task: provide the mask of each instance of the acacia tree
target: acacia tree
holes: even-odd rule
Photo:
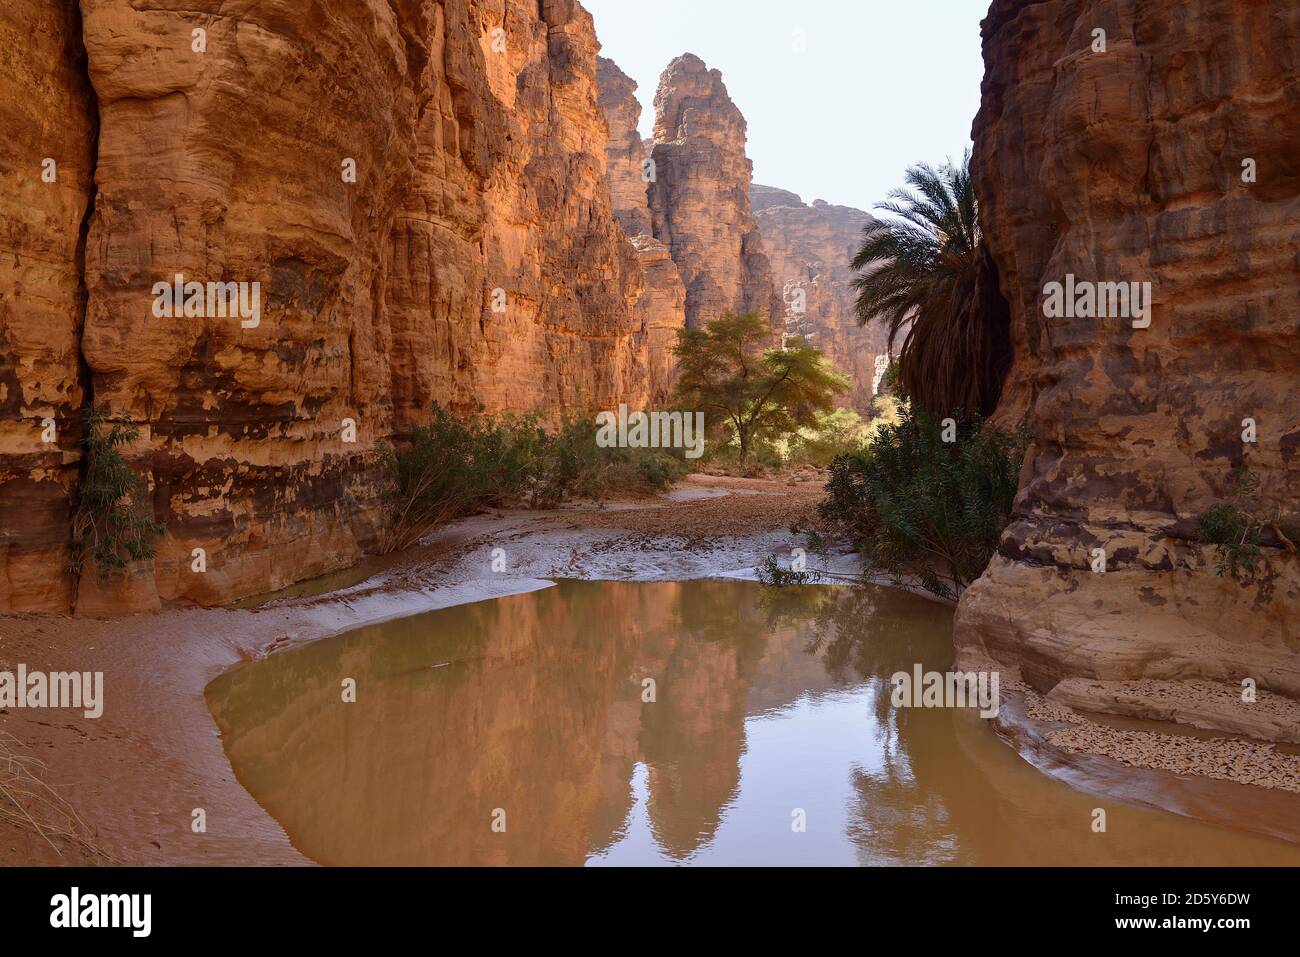
[[[771,328],[758,312],[728,313],[700,328],[679,331],[675,351],[678,361],[677,397],[682,404],[728,424],[734,434],[744,463],[757,440],[778,438],[815,423],[816,414],[832,410],[835,396],[849,390],[849,378],[835,371],[821,351],[796,338],[789,347],[771,348]]]

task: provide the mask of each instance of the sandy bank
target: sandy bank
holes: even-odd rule
[[[91,840],[114,860],[126,864],[306,864],[278,825],[235,780],[202,693],[207,683],[237,663],[383,620],[540,588],[559,577],[647,581],[750,574],[763,557],[800,543],[788,527],[811,515],[822,490],[817,481],[776,481],[691,477],[670,498],[535,512],[496,512],[451,525],[415,550],[374,563],[375,573],[359,584],[320,596],[278,600],[254,608],[179,608],[152,615],[102,621],[33,614],[0,618],[0,669],[104,671],[106,705],[100,719],[86,719],[78,710],[0,710],[0,725],[47,765],[46,778],[83,818]],[[0,864],[95,862],[94,858],[63,840],[54,847],[28,829],[0,824]],[[190,830],[195,808],[206,811],[207,833]]]
[[[0,713],[0,730],[8,731],[48,765],[47,779],[79,811],[94,842],[116,861],[131,864],[307,864],[280,828],[234,778],[203,696],[205,685],[233,665],[371,623],[544,587],[554,578],[641,581],[750,576],[763,558],[803,543],[790,529],[811,515],[822,494],[821,483],[692,477],[667,498],[544,512],[496,512],[457,523],[408,553],[373,563],[370,578],[329,594],[272,600],[255,608],[173,609],[157,615],[98,621],[46,616],[0,618],[0,670],[25,663],[30,669],[104,671],[107,701],[102,718],[91,720],[74,711],[16,710]],[[1275,814],[1277,802],[1298,797],[1285,789],[1300,778],[1300,756],[1272,753],[1247,785],[1215,779],[1218,759],[1241,746],[1201,744],[1197,760],[1184,761],[1176,790],[1135,774],[1145,767],[1160,768],[1161,747],[1144,745],[1116,754],[1114,737],[1094,734],[1049,742],[1050,728],[1020,708],[1007,709],[999,729],[1030,761],[1088,791],[1087,781],[1100,782],[1105,794],[1259,830],[1258,822]],[[0,825],[0,864],[82,862],[90,859],[82,850],[59,841],[59,852],[28,830]],[[207,833],[190,830],[195,808],[206,811]],[[1203,801],[1186,797],[1203,783],[1209,788]],[[852,571],[851,558],[834,563],[835,571]]]

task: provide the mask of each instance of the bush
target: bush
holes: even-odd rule
[[[726,474],[747,477],[762,477],[782,470],[807,466],[824,470],[836,456],[860,450],[870,439],[874,424],[869,424],[853,409],[837,408],[832,410],[814,413],[812,422],[787,435],[758,437],[752,440],[747,454],[743,457],[733,430],[725,427],[720,430],[706,452],[703,461],[709,468]]]
[[[903,404],[897,424],[882,425],[866,450],[838,457],[832,463],[827,499],[819,506],[819,514],[829,527],[845,535],[865,560],[868,572],[882,573],[898,584],[912,579],[937,596],[953,600],[984,571],[995,550],[1000,535],[1009,520],[1027,439],[1024,435],[1010,435],[975,418],[959,421],[955,443],[943,442],[943,429]]]
[[[788,442],[784,461],[787,466],[809,465],[824,469],[838,456],[858,451],[865,445],[870,433],[868,426],[855,410],[844,408],[839,408],[829,412],[816,413],[814,425],[799,430]]]
[[[537,450],[544,441],[544,434],[533,417],[459,419],[435,402],[429,426],[416,426],[408,446],[400,450],[389,448],[380,450],[380,465],[385,475],[384,502],[389,520],[382,546],[385,552],[410,546],[437,525],[515,497],[525,489],[532,477]]]
[[[165,533],[165,526],[154,520],[142,499],[144,487],[140,478],[122,458],[118,448],[136,441],[140,430],[132,425],[115,422],[104,432],[109,421],[107,407],[89,407],[84,414],[85,437],[82,442],[84,453],[78,491],[79,503],[73,519],[71,572],[75,576],[80,574],[87,556],[92,557],[101,572],[124,567],[130,561],[152,558],[154,554],[152,538]]]
[[[1258,499],[1259,480],[1243,468],[1234,472],[1229,481],[1229,499],[1213,505],[1196,518],[1196,535],[1202,544],[1215,546],[1216,574],[1221,577],[1228,575],[1243,585],[1252,579],[1263,557],[1262,546],[1275,543],[1292,554],[1296,553],[1295,541],[1300,539],[1300,530],[1285,519],[1279,509],[1265,510]],[[1265,541],[1267,532],[1273,533],[1274,541]]]
[[[546,435],[538,448],[532,486],[526,500],[531,507],[552,508],[574,498],[600,500],[614,493],[647,493],[665,490],[681,478],[689,471],[685,461],[665,449],[601,447],[595,441],[596,430],[591,417],[565,417],[555,435]]]
[[[688,472],[684,461],[661,449],[600,448],[596,443],[594,419],[567,417],[554,434],[545,431],[537,414],[458,419],[435,402],[430,425],[415,428],[409,445],[400,449],[386,448],[380,454],[388,526],[382,544],[384,552],[409,547],[437,526],[486,507],[519,504],[534,508],[552,508],[572,498],[602,499],[616,492],[651,492],[665,489]]]
[[[740,446],[726,430],[719,430],[714,439],[710,441],[700,462],[709,473],[748,478],[762,478],[779,471],[785,466],[783,447],[766,439],[755,439],[743,460]]]
[[[758,581],[769,588],[777,588],[820,583],[822,575],[816,570],[806,570],[799,571],[783,568],[774,556],[768,556],[756,570]]]

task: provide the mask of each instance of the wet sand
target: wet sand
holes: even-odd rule
[[[177,608],[155,615],[103,621],[31,615],[0,618],[0,669],[104,671],[106,701],[102,718],[86,720],[78,710],[0,710],[0,731],[7,731],[47,765],[45,779],[74,807],[86,825],[85,837],[104,852],[104,858],[57,838],[54,847],[29,829],[0,823],[0,865],[114,862],[126,864],[309,864],[290,844],[282,829],[236,781],[204,698],[205,685],[235,664],[374,622],[545,587],[554,577],[640,581],[673,580],[719,576],[750,577],[763,558],[805,544],[791,529],[812,517],[824,490],[815,472],[775,481],[692,476],[668,498],[535,512],[497,512],[458,522],[409,552],[375,561],[371,578],[330,594],[278,599],[252,608]],[[1116,797],[1209,816],[1254,829],[1250,823],[1275,812],[1280,789],[1206,780],[1216,795],[1199,805],[1184,796],[1168,802],[1140,786]],[[1026,737],[1009,724],[1002,731],[1035,765],[1064,777],[1090,774],[1108,782],[1137,770],[1110,759],[1072,751],[1039,735]],[[206,833],[195,833],[191,825],[195,808],[206,813]],[[1300,766],[1300,756],[1281,755],[1284,778]],[[840,556],[831,570],[852,572],[852,556]],[[1176,777],[1194,791],[1200,778],[1188,773]]]

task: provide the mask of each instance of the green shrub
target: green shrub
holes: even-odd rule
[[[786,469],[809,466],[824,470],[836,456],[859,450],[869,441],[873,428],[853,409],[837,408],[827,411],[814,412],[811,422],[786,435],[754,437],[751,441],[748,453],[743,455],[733,429],[725,425],[717,431],[702,461],[713,470],[746,477],[757,477]]]
[[[515,417],[459,419],[437,403],[433,403],[431,424],[414,428],[409,444],[401,449],[381,448],[379,456],[384,479],[383,499],[387,513],[387,526],[382,546],[385,552],[410,546],[436,526],[493,504],[500,504],[524,492],[532,478],[538,451],[546,439],[534,417]]]
[[[1234,471],[1230,479],[1228,500],[1214,504],[1196,518],[1196,535],[1202,544],[1215,546],[1216,574],[1221,577],[1228,575],[1241,584],[1249,583],[1262,560],[1266,532],[1272,532],[1278,545],[1295,554],[1294,541],[1300,539],[1300,531],[1284,519],[1279,509],[1264,509],[1258,497],[1259,480],[1244,468]]]
[[[717,430],[711,439],[700,462],[711,472],[748,478],[757,478],[782,469],[785,465],[782,446],[766,438],[754,439],[747,453],[742,458],[742,451],[732,432],[724,427]]]
[[[152,538],[165,533],[165,527],[154,519],[143,500],[144,484],[122,457],[118,449],[138,439],[139,429],[132,425],[116,422],[109,424],[107,407],[89,407],[84,413],[83,457],[78,491],[79,501],[73,520],[70,570],[74,576],[80,575],[87,557],[93,558],[101,574],[124,566],[131,561],[152,558],[155,552]]]
[[[815,584],[821,581],[821,574],[815,570],[796,571],[782,567],[774,556],[767,556],[757,570],[757,577],[760,583],[769,587],[785,587],[799,585]]]
[[[995,550],[1000,535],[1009,520],[1027,440],[1024,435],[1010,435],[975,418],[958,421],[956,442],[944,443],[942,428],[903,404],[897,424],[883,424],[866,450],[837,457],[832,463],[827,499],[819,506],[819,514],[831,529],[845,535],[866,561],[868,573],[882,573],[897,583],[913,580],[935,595],[953,600],[983,572]]]
[[[838,456],[858,451],[864,446],[870,434],[869,427],[855,410],[844,408],[838,408],[831,411],[816,413],[814,425],[799,430],[788,441],[784,461],[787,466],[810,465],[824,469]]]
[[[566,501],[574,499],[600,500],[617,493],[640,494],[662,491],[681,479],[689,470],[684,460],[666,449],[602,447],[595,442],[596,430],[593,417],[567,416],[553,435],[545,435],[537,450],[533,478],[525,503],[534,508],[553,508]]]
[[[416,428],[408,445],[400,449],[386,448],[380,454],[388,526],[381,546],[386,551],[409,547],[437,526],[486,507],[519,504],[534,508],[553,508],[573,498],[602,499],[614,494],[663,491],[686,474],[685,461],[662,449],[601,448],[597,445],[594,418],[566,417],[555,433],[545,431],[537,414],[484,416],[459,419],[435,403],[430,425]]]

